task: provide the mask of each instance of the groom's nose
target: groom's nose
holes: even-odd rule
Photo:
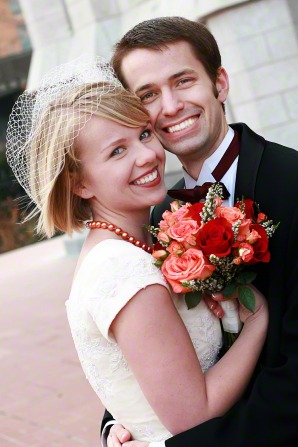
[[[180,98],[178,93],[169,88],[165,89],[162,93],[162,109],[163,115],[168,116],[175,116],[179,111],[183,109],[183,102]]]

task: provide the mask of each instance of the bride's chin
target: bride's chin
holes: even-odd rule
[[[162,194],[159,195],[159,197],[157,197],[157,199],[154,204],[150,205],[153,206],[157,205],[163,202],[166,197],[167,193],[165,189]]]

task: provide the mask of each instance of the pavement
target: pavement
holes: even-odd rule
[[[99,428],[103,412],[103,407],[83,374],[72,340],[66,316],[65,303],[69,293],[73,274],[77,258],[77,254],[70,254],[64,236],[59,237],[9,252],[0,255],[0,447],[75,447],[80,446],[99,447]]]

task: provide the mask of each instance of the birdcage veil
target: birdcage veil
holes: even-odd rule
[[[54,68],[44,77],[37,89],[32,91],[26,90],[18,99],[13,108],[8,122],[6,152],[7,160],[15,176],[30,198],[39,207],[40,205],[36,192],[55,179],[63,167],[66,154],[71,147],[77,135],[98,109],[103,95],[114,91],[122,85],[117,79],[112,68],[108,62],[99,57],[93,58],[82,56],[72,61]],[[55,119],[62,119],[70,126],[69,136],[64,147],[64,152],[61,156],[61,147],[53,147],[50,164],[47,159],[46,146],[49,140],[39,138],[39,145],[33,144],[36,137],[40,132],[40,122],[48,135],[54,132]],[[48,163],[49,169],[44,170],[43,178],[36,177],[32,180],[32,160],[36,163]],[[80,100],[73,105],[78,88],[80,92]],[[97,101],[90,103],[90,96],[95,97]],[[68,95],[73,92],[73,99]]]

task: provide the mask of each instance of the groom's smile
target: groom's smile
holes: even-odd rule
[[[185,120],[178,124],[175,124],[168,127],[164,128],[165,131],[169,133],[175,133],[188,128],[197,121],[198,118],[196,118],[192,117]]]
[[[154,130],[164,147],[176,155],[185,166],[191,160],[206,158],[212,154],[222,140],[227,130],[226,120],[222,108],[222,104],[226,98],[228,90],[228,81],[225,71],[220,69],[215,85],[213,84],[201,62],[196,58],[190,46],[187,42],[182,41],[169,44],[161,49],[134,49],[123,58],[121,66],[122,73],[128,87],[138,95],[149,113]]]

